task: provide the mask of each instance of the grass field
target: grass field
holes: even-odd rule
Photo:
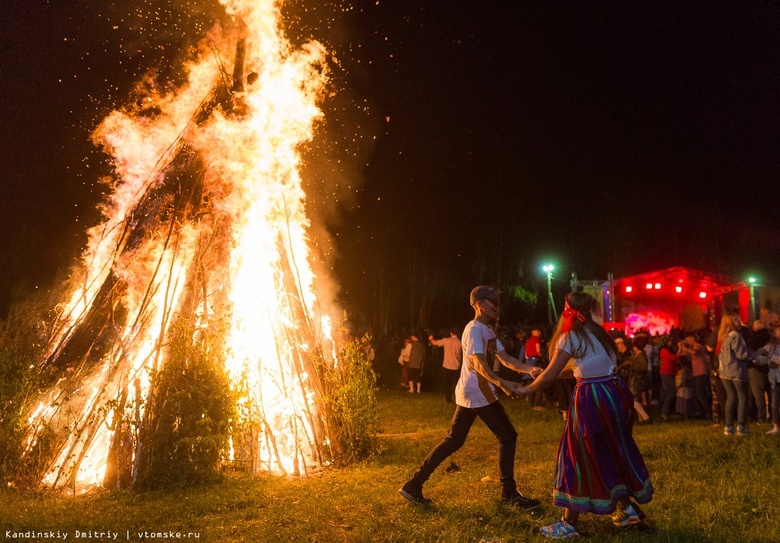
[[[322,476],[304,479],[228,474],[223,482],[213,486],[143,493],[97,491],[73,498],[44,493],[24,494],[11,490],[0,491],[0,541],[33,541],[65,535],[68,541],[107,541],[116,534],[116,541],[140,541],[177,538],[221,542],[351,541],[504,543],[542,540],[537,529],[561,514],[550,505],[551,477],[562,422],[554,407],[535,413],[525,401],[502,400],[520,435],[516,459],[516,475],[521,492],[543,500],[543,509],[535,515],[513,511],[500,504],[497,467],[497,442],[479,420],[464,447],[437,470],[425,488],[426,495],[435,501],[434,507],[420,508],[405,501],[396,491],[445,432],[454,409],[435,393],[412,395],[399,390],[379,392],[381,423],[378,453],[367,462],[347,468],[326,470]],[[621,531],[611,526],[608,517],[582,516],[581,531],[595,541],[780,541],[780,438],[763,434],[767,427],[753,426],[754,434],[744,437],[723,437],[721,428],[698,421],[638,426],[634,434],[647,462],[656,491],[654,500],[644,508],[651,520],[654,532]]]

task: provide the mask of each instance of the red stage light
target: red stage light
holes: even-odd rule
[[[626,286],[625,288],[625,292],[628,293],[629,293],[633,291],[633,287],[631,286]]]
[[[677,286],[676,285],[675,290],[677,293],[681,293],[682,292],[682,288],[681,286]]]
[[[699,293],[699,297],[703,299],[707,297],[707,293],[704,291],[700,291]]]
[[[646,289],[651,290],[653,288],[653,284],[651,283],[647,283],[646,285]]]
[[[654,287],[656,290],[661,289],[661,283],[656,283],[655,282]]]

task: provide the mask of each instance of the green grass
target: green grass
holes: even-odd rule
[[[454,409],[437,394],[412,395],[399,391],[380,391],[380,449],[372,459],[348,468],[328,469],[321,476],[303,479],[228,474],[222,483],[203,487],[142,493],[97,491],[70,499],[51,493],[22,493],[12,490],[0,491],[0,540],[7,540],[6,531],[16,532],[57,530],[68,533],[68,541],[100,541],[76,537],[75,532],[119,532],[118,541],[137,540],[141,531],[198,533],[200,541],[237,542],[283,541],[356,542],[498,542],[543,541],[536,533],[539,526],[553,521],[561,513],[550,505],[551,478],[562,422],[554,409],[534,413],[526,402],[502,400],[520,435],[516,459],[516,475],[521,492],[543,499],[544,510],[534,515],[508,510],[499,503],[496,439],[478,420],[463,448],[440,467],[425,487],[426,495],[436,501],[433,508],[421,508],[408,503],[396,492],[446,431]],[[595,541],[777,541],[780,530],[780,439],[762,434],[767,427],[753,427],[754,435],[740,438],[723,436],[721,428],[694,421],[636,427],[635,436],[647,462],[656,491],[654,500],[644,508],[656,530],[652,534],[614,529],[606,516],[583,515],[580,528]],[[445,471],[452,461],[458,470]]]

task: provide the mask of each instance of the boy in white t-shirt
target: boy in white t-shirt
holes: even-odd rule
[[[465,328],[462,337],[462,351],[463,359],[460,378],[456,387],[456,409],[449,431],[442,441],[432,450],[414,475],[399,491],[407,500],[424,505],[431,502],[422,494],[422,486],[439,465],[463,445],[473,423],[478,416],[499,440],[499,464],[503,503],[530,511],[539,506],[539,500],[525,497],[517,490],[514,475],[514,461],[517,433],[499,400],[497,387],[510,397],[516,398],[519,384],[501,378],[493,370],[493,363],[496,358],[505,366],[519,373],[528,373],[534,376],[540,374],[543,369],[526,365],[507,353],[491,327],[498,320],[500,291],[493,287],[484,285],[473,288],[470,295],[470,302],[475,311],[475,317]]]

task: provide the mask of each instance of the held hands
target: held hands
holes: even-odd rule
[[[518,388],[522,388],[519,384],[511,381],[502,380],[501,384],[501,388],[504,393],[508,396],[513,399],[518,399],[521,395],[517,392]]]
[[[501,384],[502,389],[511,399],[517,399],[528,393],[527,389],[519,383],[504,380]],[[534,378],[538,377],[543,371],[543,369],[538,367],[531,367],[528,373]]]
[[[508,381],[504,381],[501,388],[510,398],[514,399],[518,399],[523,395],[527,394],[526,388],[519,383]]]
[[[518,383],[515,389],[518,396],[522,396],[528,393],[525,387],[519,384]]]

